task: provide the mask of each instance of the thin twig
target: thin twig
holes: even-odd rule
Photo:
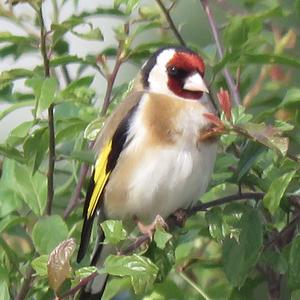
[[[270,241],[265,245],[265,248],[275,244],[281,244],[281,240],[282,242],[287,234],[288,236],[290,232],[295,230],[295,228],[300,220],[300,212],[298,212],[294,217],[279,233]],[[284,245],[286,244],[285,242]]]
[[[21,300],[25,299],[28,292],[31,286],[33,277],[32,276],[34,272],[33,268],[31,266],[27,271],[24,277],[24,279],[21,287],[18,293],[14,299],[15,300]]]
[[[227,196],[205,203],[201,203],[197,205],[196,205],[187,212],[189,216],[194,214],[200,211],[204,211],[210,208],[237,201],[244,200],[250,200],[252,199],[257,201],[262,199],[263,198],[265,194],[261,192],[250,192],[246,193],[239,193]]]
[[[49,139],[49,151],[48,170],[47,177],[48,181],[47,196],[47,203],[45,212],[48,216],[51,214],[54,192],[54,178],[55,156],[55,140],[54,117],[54,104],[52,103],[48,109],[48,117]],[[42,7],[42,3],[39,10],[40,26],[41,51],[41,53],[43,58],[44,70],[45,77],[50,77],[50,65],[48,56],[47,52],[46,39],[46,35],[47,35],[44,23]]]
[[[98,274],[98,272],[95,272],[86,277],[81,280],[80,280],[79,284],[74,287],[64,294],[61,296],[56,298],[60,300],[68,297],[71,296],[75,295],[77,291],[78,291],[82,288],[89,282],[95,278]]]
[[[206,300],[210,300],[209,296],[197,285],[183,272],[180,272],[179,275],[191,286]]]
[[[88,171],[89,167],[85,162],[81,167],[79,175],[78,182],[72,195],[69,202],[67,207],[64,212],[64,219],[66,219],[70,214],[77,206],[80,202],[80,195],[82,187]]]
[[[161,0],[156,0],[156,1],[158,5],[161,9],[169,25],[171,30],[174,34],[178,41],[182,46],[186,46],[186,44],[184,40],[179,32],[176,27],[176,26],[173,21],[170,15],[170,8],[168,9],[165,7]],[[171,7],[172,9],[172,6]]]
[[[111,95],[114,84],[119,70],[124,60],[123,56],[122,43],[120,42],[119,44],[118,51],[114,67],[111,73],[107,77],[107,86],[105,96],[103,102],[101,113],[101,114],[103,117],[106,113],[108,108],[111,101]]]
[[[200,1],[207,16],[209,24],[211,28],[214,40],[215,40],[216,45],[218,54],[220,59],[223,59],[224,55],[223,47],[222,46],[220,42],[219,34],[217,26],[213,15],[207,0],[200,0]],[[228,69],[229,68],[224,67],[223,72],[226,81],[229,89],[232,96],[233,101],[235,105],[240,105],[241,101],[239,93],[236,85]]]

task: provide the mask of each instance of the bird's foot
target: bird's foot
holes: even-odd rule
[[[168,226],[164,220],[160,215],[156,215],[155,219],[151,224],[147,225],[144,224],[137,219],[137,217],[134,217],[134,221],[135,221],[138,227],[140,232],[145,235],[148,235],[151,241],[152,239],[155,231],[159,226],[167,229],[168,227]]]

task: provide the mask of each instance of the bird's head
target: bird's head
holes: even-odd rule
[[[174,95],[186,99],[197,100],[201,98],[204,93],[208,93],[208,90],[203,79],[205,69],[205,65],[201,57],[196,53],[185,47],[169,47],[160,49],[154,53],[144,65],[142,69],[142,83],[144,88],[150,92],[164,94],[174,96]]]

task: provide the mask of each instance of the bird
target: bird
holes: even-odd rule
[[[179,209],[184,209],[193,206],[207,189],[213,170],[217,152],[217,139],[202,140],[200,135],[212,126],[204,114],[217,114],[208,95],[209,91],[204,81],[205,65],[204,60],[194,51],[184,46],[168,46],[159,49],[151,55],[143,65],[135,80],[131,91],[108,118],[93,144],[96,157],[87,191],[83,212],[83,224],[77,262],[82,260],[87,251],[95,217],[100,223],[107,219],[128,220],[136,219],[143,224],[149,224],[158,216],[164,219]],[[81,300],[101,299],[107,280],[107,274],[101,274],[85,286],[80,295]],[[104,235],[99,225],[98,239],[92,256],[91,265],[100,267],[112,250],[112,246],[103,245]]]

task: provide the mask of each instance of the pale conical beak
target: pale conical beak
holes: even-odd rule
[[[195,73],[186,78],[183,88],[185,90],[191,91],[195,91],[209,93],[209,91],[203,79],[199,73]]]

